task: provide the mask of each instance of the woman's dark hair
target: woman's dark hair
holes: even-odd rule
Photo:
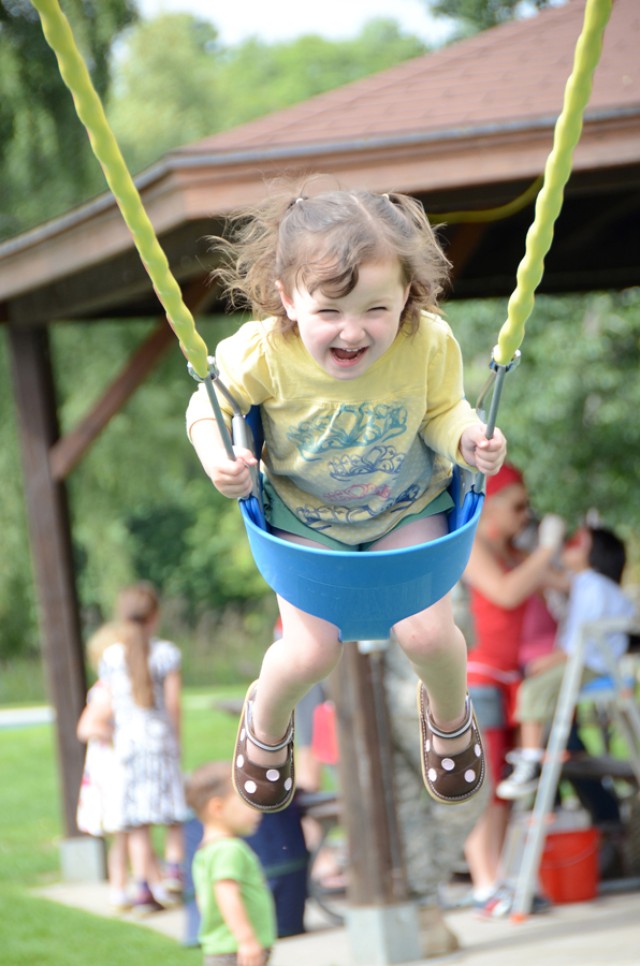
[[[611,531],[605,528],[595,527],[589,529],[591,537],[591,548],[589,554],[589,565],[595,571],[612,580],[616,583],[620,584],[626,561],[626,551],[624,543]]]

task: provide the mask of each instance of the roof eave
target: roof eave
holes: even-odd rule
[[[365,184],[373,190],[393,190],[436,193],[469,184],[469,160],[472,153],[475,185],[532,178],[541,173],[552,145],[555,117],[542,117],[525,120],[371,138],[363,136],[346,141],[328,141],[231,150],[215,154],[185,148],[169,154],[135,179],[146,210],[158,236],[190,221],[212,219],[264,195],[266,180],[285,171],[309,174],[319,172]],[[72,211],[0,244],[0,291],[5,299],[133,249],[133,242],[111,193],[105,193]],[[640,162],[640,104],[636,107],[587,113],[572,169],[608,168]]]

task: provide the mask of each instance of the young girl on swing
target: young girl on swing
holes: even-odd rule
[[[366,552],[403,548],[435,539],[447,534],[447,510],[453,505],[447,490],[454,462],[490,475],[500,470],[507,444],[499,430],[487,440],[483,423],[464,398],[460,349],[449,327],[434,311],[449,268],[421,205],[409,196],[333,189],[309,196],[274,194],[257,209],[237,214],[232,241],[217,240],[227,262],[216,273],[230,295],[247,301],[256,317],[218,345],[216,359],[220,376],[245,413],[253,405],[260,405],[265,438],[263,458],[265,514],[272,532],[280,538],[313,547]],[[342,653],[337,627],[278,598],[284,635],[267,650],[258,680],[249,688],[241,716],[233,764],[234,783],[239,796],[261,811],[277,811],[286,807],[294,796],[293,709],[302,696],[332,671]],[[417,673],[423,779],[430,795],[442,803],[464,802],[481,787],[485,770],[481,740],[466,689],[466,643],[454,622],[449,595],[394,626],[395,635]],[[203,385],[189,402],[187,428],[202,465],[218,491],[229,498],[247,497],[257,460],[248,449],[236,448],[236,461],[228,458]],[[220,402],[230,426],[231,412],[224,398]]]

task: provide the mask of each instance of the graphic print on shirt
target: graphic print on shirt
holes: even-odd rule
[[[407,421],[407,410],[403,404],[379,404],[366,402],[358,405],[325,406],[310,419],[302,422],[290,430],[288,437],[297,447],[302,458],[308,461],[320,460],[328,451],[340,451],[358,447],[369,446],[373,443],[380,443],[405,433]]]
[[[323,494],[327,504],[316,506],[297,506],[295,513],[307,526],[320,530],[337,523],[355,523],[371,519],[386,511],[396,512],[413,504],[423,488],[414,483],[397,492],[398,479],[409,454],[388,442],[395,437],[402,437],[406,432],[408,417],[406,406],[402,404],[381,404],[368,402],[357,405],[346,404],[336,407],[327,407],[312,419],[304,421],[291,429],[288,435],[305,461],[320,464],[318,476],[323,476],[328,481]],[[333,480],[336,486],[328,485]]]

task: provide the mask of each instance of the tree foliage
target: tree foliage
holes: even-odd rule
[[[428,5],[432,15],[453,20],[457,26],[452,38],[454,40],[479,32],[552,5],[558,5],[558,0],[431,0]]]
[[[633,417],[640,403],[640,384],[636,378],[640,359],[640,289],[633,289],[618,293],[596,293],[585,296],[538,297],[523,346],[522,364],[506,377],[499,424],[508,437],[510,458],[524,469],[537,511],[560,513],[574,526],[593,508],[634,545],[640,524],[631,455],[640,451],[640,427]],[[504,304],[493,301],[450,304],[447,311],[461,341],[467,363],[467,391],[473,401],[487,375],[487,363],[506,310]]]
[[[426,47],[417,38],[403,34],[392,20],[372,20],[354,40],[332,41],[311,34],[286,43],[268,44],[254,37],[234,47],[223,47],[213,26],[187,15],[167,14],[132,27],[125,38],[118,56],[118,73],[108,101],[108,115],[127,160],[137,170],[174,148],[278,110],[423,53]]]
[[[136,170],[154,161],[176,146],[187,144],[212,133],[218,125],[221,110],[220,99],[213,80],[217,55],[220,51],[217,31],[213,25],[184,14],[168,14],[136,25],[124,37],[116,60],[117,68],[107,102],[107,114],[128,163]]]
[[[45,41],[38,14],[29,0],[0,0],[0,191],[0,237],[5,237],[57,214],[103,188],[102,175],[93,158],[85,132],[77,118],[72,100],[62,81],[54,55]],[[68,0],[64,9],[73,24],[74,34],[92,75],[93,82],[101,96],[107,91],[112,43],[120,31],[135,19],[135,6],[131,0]]]
[[[0,554],[0,659],[18,653],[37,653],[37,619],[33,590],[33,580],[30,557],[19,454],[15,429],[16,417],[12,395],[6,343],[3,339],[0,343],[0,449],[0,479],[2,483],[2,498],[0,502],[0,531],[2,535]]]

